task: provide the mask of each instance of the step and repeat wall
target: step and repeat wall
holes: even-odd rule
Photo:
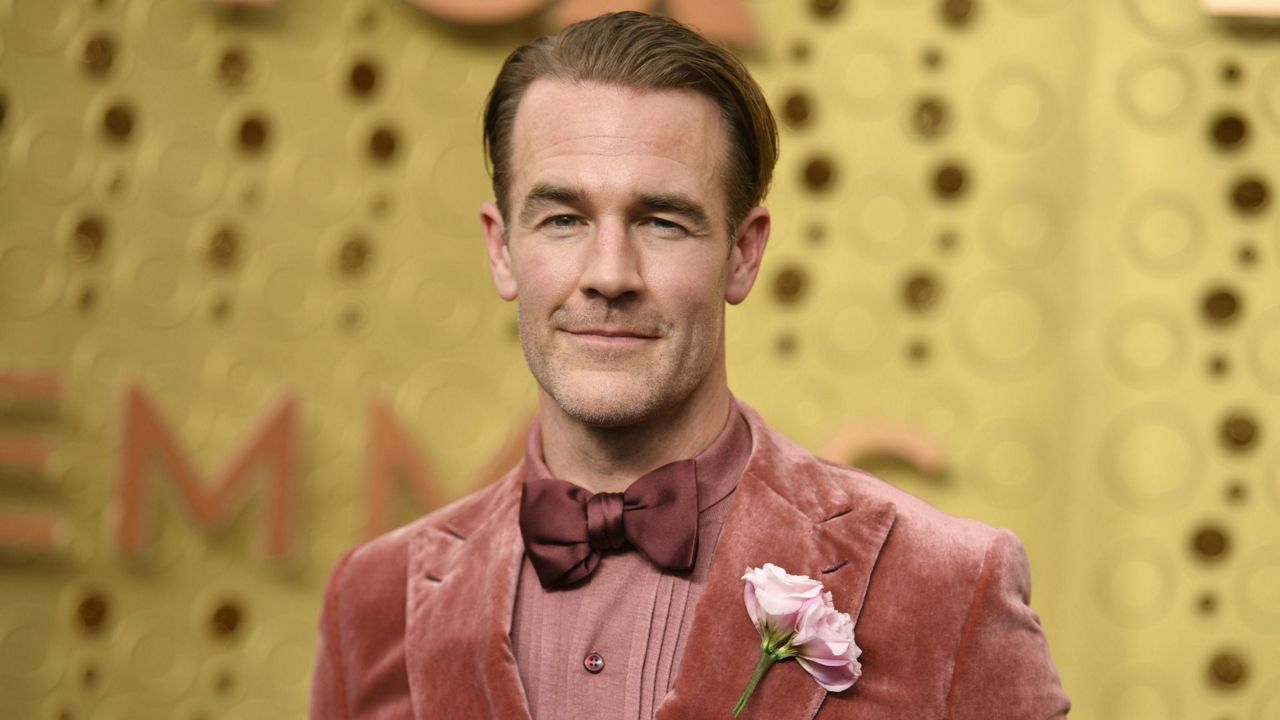
[[[516,338],[515,308],[500,301],[489,284],[476,210],[490,195],[480,147],[480,106],[504,54],[573,14],[579,1],[514,2],[485,22],[452,16],[444,0],[281,0],[259,8],[186,0],[0,0],[0,712],[11,718],[272,718],[304,714],[323,581],[342,550],[487,482],[513,463],[536,398]],[[736,393],[816,453],[865,466],[949,511],[1015,530],[1033,558],[1033,595],[1078,718],[1268,720],[1280,717],[1280,40],[1278,26],[1211,18],[1192,0],[743,0],[750,26],[704,19],[706,32],[729,34],[766,90],[782,128],[782,157],[769,199],[777,226],[753,297],[729,313],[730,378]],[[697,3],[662,5],[679,17]]]

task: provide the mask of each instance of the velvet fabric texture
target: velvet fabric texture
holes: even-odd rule
[[[834,596],[835,607],[853,617],[863,675],[849,690],[830,694],[793,661],[776,664],[760,683],[742,718],[897,720],[927,718],[978,720],[1060,718],[1069,709],[1036,615],[1029,606],[1029,565],[1013,534],[949,516],[863,472],[822,461],[769,428],[751,409],[741,406],[753,433],[752,453],[735,494],[672,690],[655,716],[661,720],[728,717],[759,656],[759,638],[743,606],[742,572],[767,562],[821,580]],[[518,467],[496,484],[347,553],[335,568],[326,591],[312,691],[311,718],[480,718],[517,719],[530,717],[509,637],[514,598],[524,550],[518,524],[521,473]]]

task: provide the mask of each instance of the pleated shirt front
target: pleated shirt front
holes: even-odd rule
[[[527,556],[523,561],[513,612],[511,640],[533,720],[650,720],[673,683],[693,619],[737,482],[750,456],[751,436],[748,424],[735,404],[719,437],[694,458],[698,496],[698,544],[693,569],[681,572],[663,570],[632,548],[604,554],[596,571],[585,581],[568,588],[543,589]],[[525,476],[551,477],[543,461],[539,427],[534,426],[526,443]]]

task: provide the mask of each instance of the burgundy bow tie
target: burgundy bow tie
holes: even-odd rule
[[[655,564],[672,570],[686,570],[692,567],[696,550],[698,507],[694,460],[684,460],[668,464],[641,477],[622,493],[592,493],[566,481],[548,478],[526,481],[522,492],[520,512],[521,531],[530,560],[544,588],[572,584],[592,574],[600,562],[600,551],[617,548],[629,542]]]

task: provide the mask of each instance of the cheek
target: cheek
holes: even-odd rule
[[[570,270],[571,264],[564,258],[533,252],[521,254],[515,265],[515,273],[518,285],[522,309],[545,314],[553,311],[562,304],[575,287],[575,281]]]
[[[714,269],[707,268],[705,272],[695,273],[680,273],[662,278],[660,287],[650,286],[654,296],[659,298],[671,320],[700,328],[712,324],[722,311],[724,302],[723,279]]]

